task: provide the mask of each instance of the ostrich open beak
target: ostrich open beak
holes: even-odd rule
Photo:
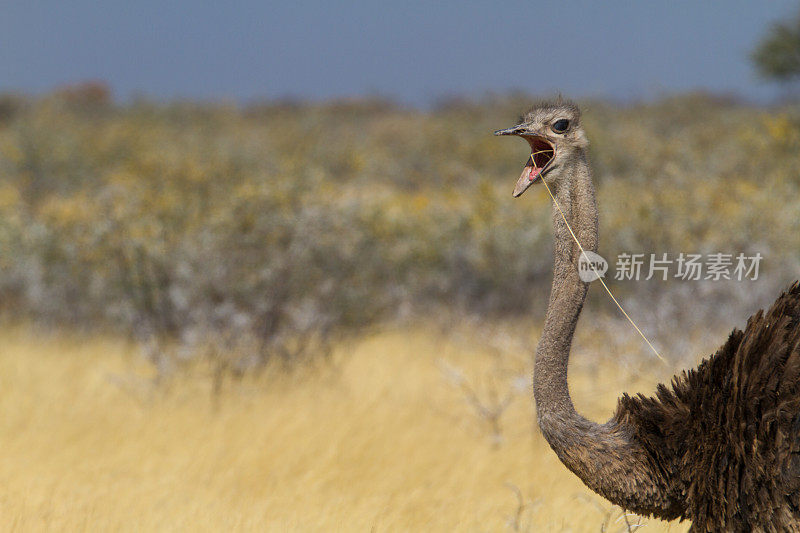
[[[555,157],[555,146],[548,140],[541,136],[530,134],[523,126],[516,126],[508,129],[495,131],[494,135],[516,135],[525,138],[528,142],[531,149],[531,153],[513,191],[513,197],[519,197],[532,185],[536,182],[541,179],[542,175],[550,168],[549,165]]]

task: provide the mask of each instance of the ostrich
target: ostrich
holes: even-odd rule
[[[800,531],[800,284],[796,281],[765,313],[761,310],[749,319],[744,332],[735,328],[724,345],[696,368],[673,377],[671,387],[660,384],[653,397],[622,395],[612,419],[600,425],[577,414],[568,390],[567,369],[573,335],[589,286],[578,277],[577,262],[581,252],[570,233],[570,227],[585,250],[597,251],[598,229],[596,199],[586,154],[587,142],[577,105],[560,100],[540,103],[523,116],[519,125],[494,134],[520,136],[530,144],[531,154],[512,195],[518,197],[535,182],[545,180],[553,195],[554,275],[542,334],[536,350],[533,389],[539,428],[563,464],[594,491],[615,504],[638,514],[666,519],[692,520],[692,531]]]

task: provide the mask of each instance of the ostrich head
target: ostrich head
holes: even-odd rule
[[[574,104],[560,99],[555,101],[548,101],[537,104],[521,117],[517,125],[507,129],[495,131],[495,135],[515,135],[524,138],[530,145],[531,153],[516,185],[512,196],[518,197],[532,185],[547,175],[548,183],[558,189],[572,174],[564,169],[571,167],[570,163],[583,156],[583,151],[589,145],[580,123],[580,109]]]

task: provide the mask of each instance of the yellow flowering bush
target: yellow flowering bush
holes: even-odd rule
[[[6,313],[82,327],[113,327],[154,345],[153,360],[167,368],[185,355],[219,343],[243,357],[227,363],[240,371],[277,356],[288,360],[323,351],[331,335],[410,313],[426,317],[440,308],[489,315],[527,312],[546,304],[550,259],[549,204],[542,192],[514,202],[509,194],[526,156],[526,145],[492,137],[492,130],[510,125],[529,100],[521,96],[449,103],[426,113],[372,100],[308,104],[277,103],[244,107],[183,103],[164,105],[141,101],[123,106],[55,94],[38,99],[5,97],[0,104],[0,305]],[[800,137],[800,116],[794,108],[759,109],[699,94],[630,107],[587,101],[584,114],[601,206],[602,253],[612,262],[618,252],[763,252],[768,281],[759,285],[764,295],[799,275],[800,205],[797,150]],[[635,307],[653,305],[653,294],[672,294],[671,286],[636,283],[614,286]],[[725,290],[706,286],[707,303],[692,302],[700,314],[731,302]]]

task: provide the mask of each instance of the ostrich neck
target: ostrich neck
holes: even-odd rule
[[[597,211],[595,195],[586,159],[580,156],[573,164],[572,168],[566,168],[562,171],[572,174],[554,193],[561,211],[553,204],[554,250],[554,270],[552,286],[542,334],[537,350],[535,364],[534,393],[540,425],[545,424],[555,417],[562,422],[577,417],[568,389],[567,372],[570,348],[576,326],[587,292],[588,284],[579,279],[577,267],[580,249],[573,239],[560,213],[569,221],[576,236],[586,250],[596,251],[598,238]]]
[[[653,473],[647,452],[632,437],[631,428],[613,418],[603,425],[586,419],[576,412],[569,393],[567,375],[570,348],[576,326],[587,292],[588,284],[579,279],[577,265],[580,253],[557,207],[553,205],[554,247],[554,275],[544,327],[536,353],[534,373],[534,392],[538,422],[544,436],[561,461],[589,487],[611,501],[627,509],[649,511],[655,501],[657,506],[670,505],[664,499],[663,480]],[[595,194],[588,165],[582,153],[568,167],[563,168],[564,180],[555,192],[557,202],[585,250],[597,251],[598,226]]]

